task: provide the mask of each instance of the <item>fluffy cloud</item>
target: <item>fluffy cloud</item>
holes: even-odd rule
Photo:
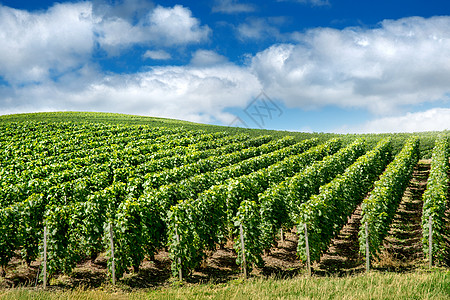
[[[171,58],[171,54],[163,50],[148,50],[144,53],[143,58],[149,58],[155,60],[166,60]]]
[[[193,17],[190,10],[180,5],[176,5],[172,8],[166,8],[159,6],[149,14],[147,21],[150,28],[149,29],[152,34],[157,36],[158,42],[167,45],[178,45],[190,43],[196,43],[201,42],[207,39],[211,29],[206,25],[201,26],[199,20]]]
[[[313,6],[330,6],[330,4],[329,0],[278,0],[278,2],[285,2],[289,1],[292,2],[296,2],[304,4],[307,4]]]
[[[131,23],[137,22],[146,15],[154,8],[154,4],[149,0],[117,0],[113,1],[107,0],[92,0],[93,8],[93,12],[95,16],[100,16],[104,19],[111,18],[118,18],[126,20]]]
[[[450,85],[450,17],[435,17],[427,19],[416,17],[397,20],[387,20],[382,22],[377,29],[348,28],[343,30],[324,28],[312,29],[299,36],[296,44],[277,44],[257,54],[252,58],[251,67],[269,95],[281,99],[289,106],[308,108],[329,105],[337,105],[341,107],[355,107],[367,109],[376,114],[386,114],[394,112],[400,107],[447,98]]]
[[[99,36],[98,40],[102,48],[113,54],[117,54],[118,50],[132,46],[134,44],[149,44],[168,47],[184,45],[192,43],[199,43],[208,40],[211,30],[207,25],[200,25],[199,20],[193,17],[190,10],[180,5],[169,8],[158,6],[152,10],[144,17],[134,24],[129,20],[118,17],[106,17],[100,20],[96,27],[96,31]]]
[[[189,9],[179,5],[172,7],[166,7],[158,6],[154,8],[145,1],[135,0],[127,0],[123,4],[127,4],[127,9],[118,10],[122,5],[112,6],[106,4],[86,2],[57,4],[42,12],[29,12],[15,9],[0,5],[0,78],[13,85],[38,83],[50,80],[54,80],[69,72],[74,72],[92,63],[92,56],[97,46],[111,54],[119,54],[121,50],[132,47],[137,44],[144,45],[150,44],[154,47],[178,47],[193,43],[199,43],[207,40],[211,32],[210,28],[205,25],[201,25],[199,20],[193,17]],[[157,59],[167,59],[167,53],[160,49],[159,52],[148,52],[143,56]],[[141,10],[147,10],[144,15]]]
[[[249,42],[253,43],[256,41],[260,42],[265,40],[275,42],[292,42],[301,41],[303,34],[297,31],[281,31],[282,27],[287,27],[291,22],[290,18],[281,16],[275,17],[248,17],[245,21],[234,27],[237,38],[243,42]]]
[[[191,65],[200,66],[216,65],[226,63],[228,59],[224,56],[220,55],[213,51],[207,50],[197,50],[193,55],[191,61]]]
[[[283,22],[281,18],[248,18],[245,22],[238,25],[236,29],[238,38],[242,41],[250,41],[265,39],[270,38],[273,40],[277,40],[281,38],[281,35],[278,26]]]
[[[214,5],[212,9],[212,12],[216,12],[229,14],[240,13],[252,12],[256,10],[255,6],[254,6],[250,4],[246,4],[238,3],[238,1],[234,0],[216,0]]]
[[[350,132],[361,133],[376,133],[399,132],[412,132],[437,131],[450,130],[450,109],[446,108],[434,108],[423,112],[409,113],[401,116],[380,118],[368,122],[360,126],[353,128],[344,128],[337,131],[339,132],[346,133]]]
[[[91,3],[83,2],[71,4],[56,4],[47,11],[34,13],[14,9],[0,5],[0,76],[12,84],[41,81],[45,80],[50,76],[56,76],[60,74],[82,66],[90,57],[94,41]]]
[[[0,107],[7,108],[9,103],[14,102],[14,112],[27,111],[39,111],[43,106],[48,110],[86,110],[118,112],[174,118],[206,123],[218,120],[225,124],[229,124],[234,120],[234,116],[223,111],[228,107],[243,107],[255,95],[259,93],[261,87],[256,77],[244,69],[231,64],[213,66],[163,67],[154,68],[146,72],[126,75],[111,75],[98,79],[100,74],[95,75],[95,70],[91,70],[91,81],[82,81],[78,78],[78,84],[68,88],[55,83],[51,84],[27,86],[19,90],[4,89],[4,95],[0,101]],[[10,113],[12,109],[6,108],[1,113]]]

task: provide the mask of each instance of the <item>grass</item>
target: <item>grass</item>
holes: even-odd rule
[[[309,277],[301,276],[289,279],[263,278],[252,279],[245,281],[240,279],[221,284],[185,285],[174,284],[170,287],[166,287],[150,290],[127,291],[109,286],[94,290],[85,290],[81,288],[73,290],[56,290],[46,291],[22,288],[0,291],[0,299],[224,299],[228,300],[235,299],[450,299],[450,271],[441,269],[435,269],[431,271],[417,271],[409,273],[372,272],[364,275],[344,277]]]

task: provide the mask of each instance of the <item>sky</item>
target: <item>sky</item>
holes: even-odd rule
[[[0,114],[51,111],[100,111],[172,118],[208,124],[295,131],[350,133],[410,132],[450,129],[450,1],[380,0],[281,0],[263,1],[239,0],[157,1],[135,0],[47,1],[0,0]]]

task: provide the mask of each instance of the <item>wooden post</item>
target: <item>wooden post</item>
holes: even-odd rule
[[[365,239],[366,257],[366,272],[369,272],[370,268],[370,258],[369,243],[368,228],[368,224],[369,223],[365,222]]]
[[[43,257],[44,255],[43,262],[43,289],[46,289],[47,285],[47,226],[44,226],[44,242]]]
[[[242,224],[240,224],[240,239],[241,243],[242,259],[243,264],[244,278],[247,279],[247,268],[246,264],[245,249],[244,237],[243,228]]]
[[[311,267],[310,252],[309,245],[308,234],[307,227],[306,223],[304,224],[305,236],[306,253],[307,257],[307,264],[308,276],[311,276],[312,272],[311,271]]]
[[[111,256],[111,260],[112,284],[115,285],[116,281],[115,270],[115,266],[114,247],[114,243],[113,230],[113,226],[111,222],[109,224],[110,236],[110,240]]]
[[[40,266],[38,266],[36,278],[35,283],[35,289],[37,287],[39,276],[40,270]]]
[[[182,268],[181,259],[182,258],[178,257],[178,263],[180,267],[179,270],[179,280],[181,281],[183,280],[182,273]],[[178,233],[177,226],[175,228],[175,233],[176,239],[178,244],[180,244],[180,238]]]
[[[432,233],[432,217],[430,214],[429,219],[429,252],[429,268],[432,268],[432,248],[433,244]]]
[[[284,243],[284,235],[283,228],[280,229],[281,243]]]

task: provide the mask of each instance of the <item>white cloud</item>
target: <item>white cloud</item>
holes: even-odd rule
[[[280,99],[291,107],[314,108],[330,105],[337,105],[341,107],[354,107],[366,109],[376,114],[384,114],[395,113],[400,108],[424,102],[447,99],[450,88],[450,17],[435,17],[427,19],[415,17],[396,20],[387,20],[382,22],[377,29],[348,28],[341,30],[326,28],[311,29],[298,36],[298,41],[294,44],[276,44],[252,57],[251,68],[261,82],[266,92],[274,98]]]
[[[144,53],[143,58],[149,58],[155,60],[166,60],[171,59],[171,54],[163,50],[148,50]]]
[[[102,48],[106,49],[111,54],[116,54],[122,48],[126,48],[136,44],[149,44],[170,47],[203,42],[208,40],[211,30],[207,25],[200,25],[200,21],[193,17],[190,10],[180,5],[176,5],[170,8],[158,6],[149,12],[134,25],[130,20],[118,17],[106,17],[99,20],[95,30],[99,36],[98,40]]]
[[[212,9],[212,12],[216,12],[228,14],[242,13],[246,13],[255,11],[256,9],[255,5],[250,4],[246,4],[240,3],[239,4],[237,0],[216,0],[214,5]]]
[[[317,6],[329,6],[331,5],[329,1],[330,0],[278,0],[278,2],[296,2],[301,3],[306,5]]]
[[[158,36],[158,41],[164,45],[176,45],[206,41],[210,33],[210,29],[207,25],[201,26],[199,20],[193,17],[190,10],[180,5],[176,5],[172,8],[166,8],[159,6],[148,16],[148,21],[150,25],[150,31],[154,34]]]
[[[20,89],[4,91],[3,96],[0,100],[1,112],[10,111],[9,107],[14,107],[15,112],[37,111],[44,107],[48,110],[85,110],[117,112],[175,118],[179,119],[206,123],[218,120],[226,124],[231,123],[235,117],[223,111],[228,107],[245,107],[254,95],[258,94],[261,88],[257,78],[243,68],[230,64],[217,66],[159,67],[146,72],[126,75],[115,75],[105,76],[101,79],[95,79],[94,70],[90,81],[82,81],[79,77],[77,86],[72,80],[73,86],[69,89],[56,83],[41,85],[31,85]]]
[[[289,32],[282,32],[282,27],[291,23],[292,20],[288,17],[280,16],[274,17],[248,17],[245,21],[234,27],[238,39],[244,42],[252,42],[264,40],[278,42],[288,42],[299,41],[303,35],[303,34],[297,31]]]
[[[60,74],[82,66],[90,57],[94,43],[93,27],[91,9],[91,4],[87,2],[70,4],[56,4],[47,11],[31,13],[25,11],[14,9],[0,5],[0,75],[13,84],[25,82],[42,81],[52,75],[56,76]]]
[[[101,16],[106,19],[109,18],[118,18],[126,20],[131,23],[134,23],[144,17],[150,11],[154,8],[154,4],[148,0],[120,0],[116,1],[102,0],[92,0],[93,6],[93,11],[94,15]]]
[[[138,0],[126,0],[122,3],[130,6],[122,12],[117,11],[116,6],[103,5],[95,4],[95,10],[90,2],[56,4],[45,11],[31,12],[15,9],[0,5],[0,77],[12,84],[27,84],[52,80],[68,72],[74,72],[78,69],[90,64],[96,43],[110,54],[118,55],[122,49],[131,47],[137,44],[149,44],[164,47],[183,46],[189,44],[207,41],[211,31],[207,25],[201,25],[199,20],[193,17],[189,9],[179,5],[172,7],[157,6],[154,10],[146,1]],[[160,60],[163,52],[155,53],[148,52],[144,55],[158,55]],[[136,9],[150,9],[144,14]],[[165,60],[168,54],[163,54]]]
[[[216,52],[209,50],[197,50],[193,55],[191,61],[191,65],[200,66],[204,66],[222,64],[227,62],[227,58],[226,57],[216,53]]]
[[[281,36],[280,32],[277,25],[280,24],[274,24],[270,18],[248,18],[245,23],[239,24],[236,29],[238,38],[243,41],[258,40],[270,38],[274,40],[278,40]]]
[[[300,2],[303,2],[312,4],[314,6],[329,6],[331,5],[329,1],[329,0],[300,0]]]
[[[442,131],[445,130],[450,130],[450,108],[434,108],[426,111],[406,114],[401,116],[380,118],[365,123],[357,127],[345,128],[338,130],[338,132],[345,133],[353,132],[358,133],[381,133],[404,132]]]

